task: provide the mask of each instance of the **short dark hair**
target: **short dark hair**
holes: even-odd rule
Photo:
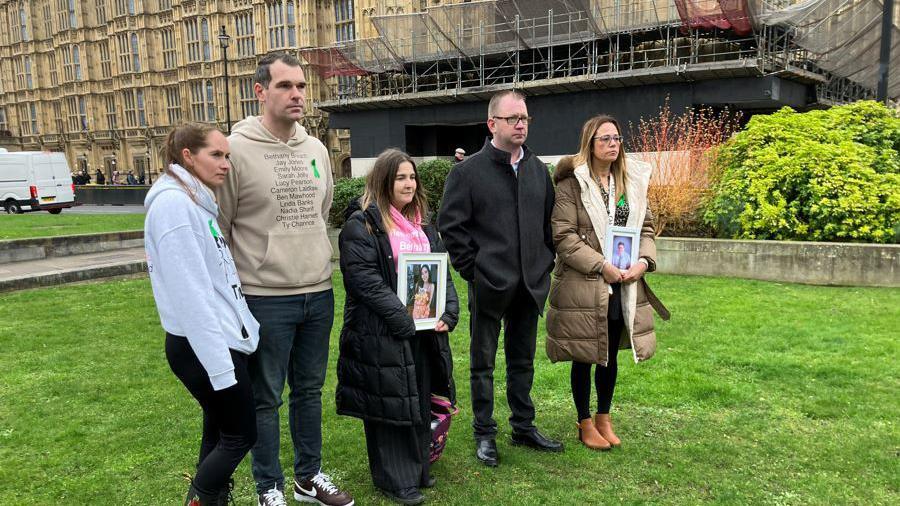
[[[265,55],[258,61],[258,65],[254,77],[254,83],[258,83],[264,88],[268,88],[272,78],[271,76],[270,67],[275,62],[279,61],[291,67],[300,67],[302,62],[295,56],[285,52],[274,52]]]

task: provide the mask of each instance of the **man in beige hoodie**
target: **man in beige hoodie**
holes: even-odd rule
[[[256,404],[258,439],[252,451],[252,469],[261,506],[284,505],[284,475],[280,463],[279,411],[285,380],[290,388],[288,414],[294,450],[293,493],[297,500],[328,505],[350,506],[354,503],[350,495],[339,490],[321,470],[321,390],[324,383],[334,311],[334,300],[331,281],[331,246],[326,230],[326,221],[332,201],[333,181],[327,148],[299,124],[305,109],[306,82],[299,60],[285,53],[275,53],[261,58],[254,80],[254,89],[263,111],[262,117],[249,117],[236,124],[230,137],[232,168],[224,185],[216,192],[219,208],[219,225],[231,247],[248,306],[261,325],[259,347],[248,363]]]

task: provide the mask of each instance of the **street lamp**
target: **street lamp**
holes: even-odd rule
[[[231,37],[226,33],[224,25],[221,25],[218,38],[222,54],[222,58],[224,66],[225,99],[226,103],[227,134],[228,132],[230,135],[231,127],[230,103],[229,92],[229,81],[228,68],[227,49],[229,45]]]

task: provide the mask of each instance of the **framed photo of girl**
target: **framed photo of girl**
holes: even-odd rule
[[[448,257],[447,253],[404,253],[399,255],[398,264],[398,281],[397,294],[414,320],[417,330],[424,330],[433,329],[444,312],[446,304],[446,295],[445,284],[447,280]]]
[[[608,261],[618,268],[623,271],[627,270],[638,261],[640,229],[627,227],[612,226],[607,229],[606,238],[604,249]]]

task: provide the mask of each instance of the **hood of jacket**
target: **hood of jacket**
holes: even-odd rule
[[[263,126],[260,116],[250,116],[236,123],[232,130],[232,135],[243,137],[251,141],[268,144],[280,144],[282,141],[277,138]],[[303,126],[295,122],[293,133],[285,144],[291,147],[299,145],[306,141],[309,136],[307,132]]]
[[[179,191],[188,195],[196,203],[214,216],[218,216],[218,206],[210,189],[198,179],[179,164],[170,164],[169,169],[172,173],[167,172],[155,182],[148,192],[144,202],[145,208],[149,209],[151,204],[163,191]]]
[[[568,155],[559,159],[554,169],[553,180],[555,185],[567,178],[573,176],[575,167],[574,160],[574,155]]]

